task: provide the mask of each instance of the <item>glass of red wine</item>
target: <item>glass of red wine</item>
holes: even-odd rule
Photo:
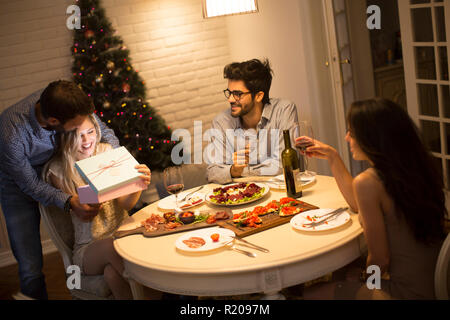
[[[180,166],[172,166],[174,167],[169,167],[164,170],[163,174],[164,184],[167,191],[171,194],[175,195],[176,211],[180,211],[181,209],[179,208],[178,201],[178,194],[184,189],[184,185],[183,178]]]
[[[308,158],[305,153],[307,148],[314,145],[314,136],[312,126],[309,121],[299,121],[295,129],[294,134],[294,139],[301,137],[305,137],[302,141],[295,144],[295,147],[299,149],[304,156],[303,157],[305,165],[304,171],[300,174],[302,178],[310,179],[316,175],[316,173],[308,170]]]

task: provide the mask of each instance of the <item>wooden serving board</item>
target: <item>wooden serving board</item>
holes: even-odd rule
[[[256,228],[252,227],[238,227],[233,223],[233,219],[230,219],[222,221],[218,221],[216,225],[232,230],[236,235],[240,237],[244,237],[275,227],[282,225],[289,222],[296,215],[284,216],[279,216],[278,212],[274,212],[260,217],[262,219],[262,223],[260,227]],[[305,202],[303,202],[295,206],[306,209],[305,211],[316,209],[320,208]]]
[[[133,229],[120,231],[116,231],[113,235],[115,239],[131,235],[137,234],[141,234],[146,237],[157,237],[175,233],[194,230],[208,227],[217,226],[220,221],[224,222],[225,221],[232,220],[232,213],[230,209],[226,208],[222,208],[217,210],[212,209],[200,211],[200,214],[213,214],[219,212],[226,211],[229,216],[229,220],[220,220],[210,224],[205,221],[193,224],[188,224],[182,225],[174,229],[165,229],[165,223],[158,225],[156,230],[152,231],[147,231],[143,226]]]

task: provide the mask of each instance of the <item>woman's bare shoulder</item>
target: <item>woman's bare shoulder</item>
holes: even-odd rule
[[[353,181],[353,185],[356,190],[369,191],[377,191],[375,190],[381,191],[383,187],[382,183],[378,175],[374,169],[373,168],[369,168],[355,177]]]

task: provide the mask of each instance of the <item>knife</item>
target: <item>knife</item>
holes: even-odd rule
[[[268,249],[264,248],[249,242],[249,241],[246,240],[240,237],[236,236],[233,236],[231,237],[237,240],[241,241],[251,246],[256,249],[266,253],[271,252]]]

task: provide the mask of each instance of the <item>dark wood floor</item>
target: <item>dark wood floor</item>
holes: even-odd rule
[[[49,300],[71,300],[72,298],[69,291],[66,286],[66,279],[64,271],[64,264],[58,252],[54,252],[44,256],[44,266],[43,271],[45,275],[48,295]],[[17,293],[19,290],[18,266],[16,264],[6,267],[0,268],[0,300],[13,300],[12,295]],[[166,300],[177,300],[181,296],[164,293],[165,294],[159,293],[148,288],[144,288],[145,297],[151,300],[157,300],[161,299]],[[257,299],[259,295],[255,294],[256,295],[234,296],[228,298],[237,300],[242,299]],[[213,299],[213,297],[204,297],[201,299]],[[224,297],[219,298],[224,300]]]
[[[63,262],[58,252],[54,252],[44,256],[44,266],[43,271],[45,275],[48,294],[49,299],[54,300],[71,300],[71,296],[69,291],[66,286],[66,280],[64,266]],[[13,300],[12,295],[19,291],[18,265],[15,264],[7,267],[0,268],[0,300]]]
[[[57,251],[44,256],[44,264],[43,271],[45,275],[48,295],[49,300],[72,300],[72,297],[66,285],[66,278],[64,265],[60,255]],[[18,293],[20,288],[18,274],[18,265],[15,264],[7,267],[0,268],[0,300],[13,300],[12,295]],[[148,288],[144,288],[144,295],[146,299],[156,300],[161,299],[174,299],[178,297],[175,295],[165,294]]]
[[[44,266],[43,271],[45,275],[48,295],[49,300],[70,300],[72,299],[69,291],[66,286],[66,279],[64,271],[64,264],[58,252],[54,252],[44,256]],[[12,295],[17,293],[19,289],[18,266],[16,264],[6,267],[0,268],[0,300],[13,300]],[[145,297],[151,300],[159,299],[168,300],[177,300],[181,296],[164,293],[165,294],[159,293],[148,288],[144,288]],[[287,290],[283,290],[283,294],[289,299],[301,299],[301,293],[295,288]],[[258,293],[253,295],[248,295],[228,297],[216,297],[219,299],[228,299],[239,300],[244,299],[249,300],[258,299],[260,295]],[[321,280],[330,281],[329,276],[321,278]],[[208,299],[214,299],[214,297],[202,297],[201,300]]]

